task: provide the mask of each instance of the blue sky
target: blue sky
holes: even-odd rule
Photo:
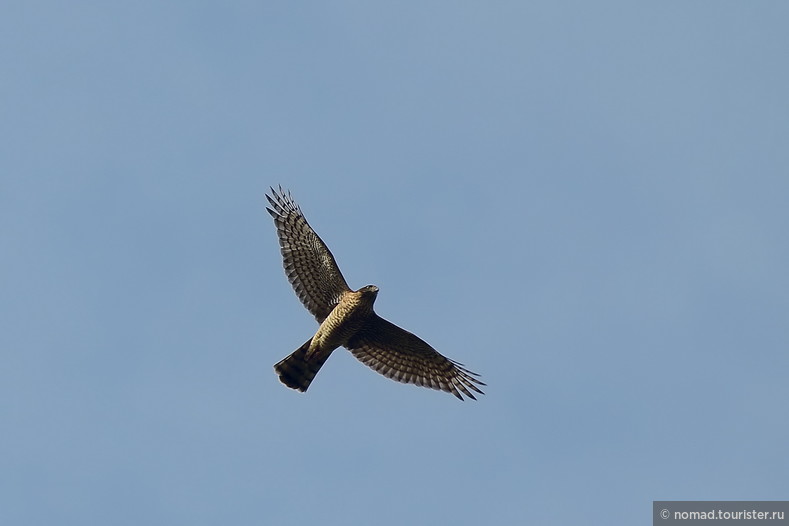
[[[0,523],[37,525],[308,524],[642,524],[649,521],[652,500],[777,500],[789,493],[789,277],[789,68],[788,6],[781,2],[398,2],[199,2],[69,3],[8,1],[0,18],[0,319],[0,422]],[[484,376],[487,394],[476,402],[389,381],[338,350],[305,395],[282,387],[271,366],[311,336],[316,327],[285,279],[264,192],[277,183],[291,189],[311,224],[329,245],[351,287],[378,284],[377,311]]]

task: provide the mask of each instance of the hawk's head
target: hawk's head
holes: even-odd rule
[[[377,286],[373,285],[369,285],[362,288],[357,291],[367,295],[372,295],[373,297],[377,296],[379,289]]]

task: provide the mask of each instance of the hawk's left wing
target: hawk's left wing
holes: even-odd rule
[[[466,369],[460,364],[445,357],[417,336],[372,313],[371,317],[357,334],[351,338],[346,346],[357,359],[377,372],[394,380],[449,392],[462,400],[461,392],[472,399],[476,399],[471,391],[484,394],[476,385],[486,385],[475,377],[479,375]]]

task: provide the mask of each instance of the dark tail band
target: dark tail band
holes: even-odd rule
[[[316,353],[307,360],[306,356],[311,340],[310,339],[298,349],[278,363],[274,365],[275,370],[279,376],[280,381],[288,387],[304,392],[307,390],[312,381],[331,353],[327,353],[323,355]]]

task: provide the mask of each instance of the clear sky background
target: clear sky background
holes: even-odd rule
[[[789,3],[776,1],[626,2],[37,2],[8,0],[0,17],[0,426],[0,523],[9,525],[420,524],[648,524],[652,499],[772,500],[789,496]],[[484,376],[487,394],[476,402],[386,380],[339,349],[304,395],[281,386],[271,366],[311,336],[317,326],[287,283],[264,193],[277,183],[291,189],[311,224],[330,246],[351,287],[378,284],[377,311]]]

